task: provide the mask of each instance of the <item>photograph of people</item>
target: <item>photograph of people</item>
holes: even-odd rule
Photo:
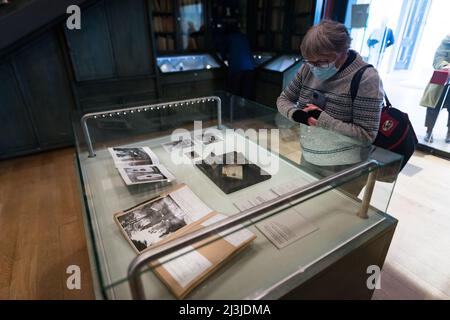
[[[353,102],[350,95],[350,85],[355,73],[367,64],[358,52],[350,49],[352,39],[345,25],[331,20],[324,20],[308,30],[301,44],[301,53],[305,61],[298,71],[295,77],[283,91],[277,100],[277,106],[280,113],[292,121],[300,123],[304,120],[307,111],[307,125],[302,125],[300,129],[302,154],[301,165],[306,169],[319,176],[328,176],[367,158],[378,132],[384,96],[382,82],[376,69],[371,67],[365,70],[360,83],[356,98]],[[357,196],[365,184],[366,179],[363,177],[341,188]],[[321,106],[312,103],[315,95],[321,96]]]
[[[160,181],[168,179],[161,171],[157,166],[140,166],[138,167],[127,167],[123,168],[123,169],[132,183],[142,182],[147,181],[149,182],[154,181]]]
[[[169,195],[160,199],[143,205],[118,216],[117,220],[120,224],[130,240],[138,251],[146,250],[146,248],[186,225],[184,218],[185,213]]]

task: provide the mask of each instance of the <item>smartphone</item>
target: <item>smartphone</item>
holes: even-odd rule
[[[311,103],[317,106],[323,110],[325,109],[327,101],[327,99],[325,95],[318,91],[314,91]]]

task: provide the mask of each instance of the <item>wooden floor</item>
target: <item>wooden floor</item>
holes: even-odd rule
[[[0,272],[0,299],[94,299],[81,215],[80,201],[73,163],[73,149],[66,149],[0,162]],[[400,220],[382,273],[381,288],[374,295],[374,299],[450,299],[450,162],[418,152],[400,176],[388,212]],[[82,289],[70,291],[66,286],[66,268],[70,265],[79,265],[82,271]],[[282,152],[294,161],[299,161],[299,153],[286,147]]]
[[[0,299],[94,299],[83,226],[79,196],[73,161],[73,149],[66,149],[0,162]],[[66,284],[67,277],[66,270],[69,265],[78,265],[81,269],[81,290],[68,290]]]
[[[396,217],[399,221],[384,267],[381,280],[381,289],[374,294],[374,299],[450,299],[450,161],[417,152],[411,159],[408,165],[400,175],[388,211],[392,216]]]

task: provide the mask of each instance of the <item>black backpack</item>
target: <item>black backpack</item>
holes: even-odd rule
[[[392,151],[403,156],[403,161],[400,169],[401,171],[415,151],[418,143],[418,140],[408,116],[409,115],[395,108],[393,108],[385,92],[385,105],[382,110],[380,125],[376,139],[373,144],[376,146]],[[366,69],[374,66],[369,64],[359,69],[352,79],[350,91],[351,93],[352,102],[355,100],[359,87],[362,76]]]

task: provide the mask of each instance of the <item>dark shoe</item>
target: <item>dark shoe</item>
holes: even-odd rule
[[[433,143],[433,137],[432,133],[426,133],[425,138],[424,136],[424,141],[427,143]]]

